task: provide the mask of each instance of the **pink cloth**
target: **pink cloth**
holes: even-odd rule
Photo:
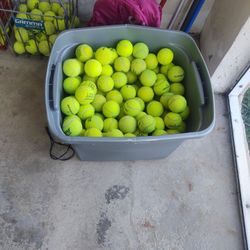
[[[135,24],[154,27],[160,27],[162,13],[162,9],[160,5],[154,0],[97,0],[94,6],[93,15],[89,22],[88,22],[87,26],[97,26],[117,24]]]

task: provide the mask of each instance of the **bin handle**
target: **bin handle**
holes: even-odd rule
[[[49,81],[48,89],[49,105],[52,110],[56,110],[55,106],[54,105],[54,95],[53,97],[54,90],[54,78],[56,66],[55,64],[52,64],[50,72]]]
[[[202,75],[196,62],[192,61],[191,63],[195,76],[195,77],[197,80],[197,84],[199,95],[200,101],[199,99],[201,106],[205,105],[206,101],[204,100],[206,100],[204,90],[203,83],[201,75]]]

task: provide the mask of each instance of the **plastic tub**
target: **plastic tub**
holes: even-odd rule
[[[80,160],[91,160],[95,161],[112,160],[142,160],[163,158],[167,156],[179,146],[185,140],[203,137],[209,134],[213,128],[215,120],[214,115],[214,99],[209,74],[203,58],[195,42],[188,34],[181,32],[131,25],[117,25],[113,26],[107,26],[69,30],[60,34],[53,47],[47,68],[45,87],[45,100],[48,124],[50,130],[55,137],[61,142],[71,144]],[[175,55],[174,62],[183,67],[186,73],[184,83],[186,90],[186,97],[191,110],[191,114],[187,121],[187,132],[173,135],[155,136],[128,138],[108,138],[70,137],[65,135],[61,129],[62,117],[60,110],[60,101],[63,96],[62,80],[63,82],[62,63],[67,58],[74,57],[74,51],[77,45],[81,43],[88,43],[95,49],[101,46],[106,46],[113,47],[120,39],[130,39],[133,43],[141,41],[146,43],[152,52],[164,47],[168,47],[172,49]]]

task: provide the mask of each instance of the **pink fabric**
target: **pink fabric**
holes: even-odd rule
[[[154,27],[160,27],[162,12],[160,5],[154,0],[97,0],[94,6],[93,15],[87,25],[90,26],[97,26],[117,24],[135,24]]]

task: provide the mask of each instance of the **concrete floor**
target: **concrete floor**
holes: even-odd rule
[[[204,250],[242,250],[243,245],[231,148],[225,99],[221,96],[216,96],[217,122],[213,133],[202,139],[186,141],[166,159],[154,161],[122,162],[80,162],[77,158],[64,162],[51,160],[48,153],[49,141],[45,131],[46,121],[44,106],[44,77],[46,70],[46,60],[17,57],[0,52],[0,97],[1,101],[0,118],[1,129],[0,138],[0,250],[32,250],[36,249],[63,250],[96,250],[100,249],[121,250],[164,250]]]

